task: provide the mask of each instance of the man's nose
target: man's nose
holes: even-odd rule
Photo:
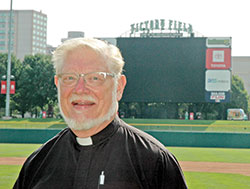
[[[74,92],[78,94],[84,93],[88,93],[89,91],[89,89],[86,83],[86,82],[83,77],[80,77],[74,89]]]

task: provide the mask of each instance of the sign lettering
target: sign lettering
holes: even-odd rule
[[[179,21],[173,20],[168,20],[168,21],[164,19],[154,19],[156,20],[151,20],[133,24],[131,24],[130,33],[130,35],[137,34],[137,33],[140,34],[144,33],[143,37],[144,36],[145,36],[145,33],[150,34],[157,33],[155,32],[159,31],[162,33],[169,34],[166,32],[172,32],[181,33],[186,32],[186,33],[191,35],[193,32],[193,28],[191,24],[187,24]],[[151,35],[146,35],[146,36],[150,36]],[[154,36],[153,34],[152,36]]]

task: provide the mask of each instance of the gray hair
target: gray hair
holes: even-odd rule
[[[82,47],[88,48],[92,50],[103,57],[108,66],[109,70],[113,73],[119,75],[123,72],[124,61],[120,51],[117,47],[104,41],[92,38],[73,38],[75,39],[70,39],[66,41],[58,47],[57,48],[54,53],[52,59],[54,63],[54,67],[56,71],[56,74],[60,73],[63,67],[64,62],[66,57],[67,57],[68,53],[79,48],[84,48]]]

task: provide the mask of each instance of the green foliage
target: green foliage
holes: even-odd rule
[[[51,60],[51,56],[38,54],[34,55],[26,56],[23,62],[19,60],[14,56],[12,56],[11,61],[11,74],[15,76],[16,86],[16,93],[13,95],[11,95],[10,107],[12,110],[16,110],[20,111],[23,116],[26,111],[34,111],[38,114],[37,112],[44,109],[47,104],[51,109],[57,100],[56,95],[56,87],[54,84],[54,70],[53,65]],[[6,74],[8,54],[0,54],[0,77]],[[0,95],[0,108],[4,108],[6,95]]]
[[[15,78],[15,81],[19,80],[21,72],[22,65],[20,60],[18,60],[13,54],[11,57],[11,76],[12,74]],[[2,81],[2,76],[7,75],[7,70],[8,54],[6,54],[0,53],[0,78]],[[5,103],[6,95],[4,94],[0,94],[0,108],[4,108],[5,107]],[[11,100],[12,100],[13,95],[10,96]]]
[[[23,62],[22,72],[20,78],[17,82],[17,89],[16,93],[13,98],[15,102],[15,108],[19,110],[23,114],[27,111],[33,110],[37,111],[36,107],[40,107],[41,110],[43,110],[45,105],[49,103],[53,104],[56,100],[56,87],[54,84],[54,72],[53,65],[51,60],[51,56],[38,54],[34,56],[26,56]]]
[[[53,80],[54,76],[54,71],[51,56],[38,54],[34,55],[26,56],[22,63],[14,56],[12,56],[11,62],[11,74],[15,76],[16,86],[16,94],[12,95],[11,94],[10,105],[11,110],[19,111],[23,115],[28,111],[39,115],[39,112],[43,110],[48,110],[52,113],[56,109],[56,115],[60,113],[57,106],[56,108],[57,96],[56,87]],[[227,115],[226,114],[228,108],[242,108],[247,114],[250,110],[250,99],[244,87],[243,81],[237,76],[232,76],[232,80],[231,99],[230,103],[164,103],[166,102],[159,103],[133,102],[129,103],[121,102],[119,111],[120,115],[129,118],[158,118],[162,119],[167,118],[184,118],[185,111],[192,112],[202,112],[202,119],[211,120],[219,119],[218,120],[226,119]],[[0,77],[7,74],[6,73],[8,54],[0,54]],[[0,117],[3,113],[3,109],[5,106],[5,100],[6,96],[0,94]]]
[[[240,108],[244,109],[245,112],[248,112],[248,102],[249,98],[247,92],[244,87],[244,84],[241,78],[237,76],[233,76],[232,79],[232,99],[230,105],[231,108]]]
[[[242,79],[237,76],[232,75],[232,88],[230,92],[231,97],[230,99],[230,103],[206,103],[202,102],[198,103],[171,103],[161,102],[153,103],[133,102],[127,103],[129,102],[121,102],[119,110],[120,115],[126,118],[157,118],[164,119],[168,118],[172,119],[185,118],[185,112],[202,112],[202,119],[211,120],[217,120],[215,119],[221,120],[226,119],[227,115],[227,108],[242,108],[247,114],[250,107],[248,104],[250,104],[249,97],[246,90],[245,91],[244,85]]]

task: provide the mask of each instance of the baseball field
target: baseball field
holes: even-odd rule
[[[250,149],[213,148],[173,147],[168,146],[166,148],[176,156],[183,170],[189,188],[199,189],[206,188],[220,189],[227,188],[231,189],[232,188],[250,188]],[[21,168],[22,164],[30,153],[39,147],[42,144],[0,144],[0,189],[5,189],[12,188],[13,184],[15,181]],[[235,122],[205,121],[189,122],[168,120],[168,121],[152,121],[125,120],[131,123],[137,127],[145,127],[142,129],[152,129],[151,127],[158,129],[163,129],[163,127],[174,130],[178,129],[185,130],[196,129],[194,128],[205,130],[219,130],[219,132],[242,132],[249,132],[250,126],[250,122]],[[6,123],[8,121],[0,121],[0,126],[6,128],[30,128],[31,125],[37,128],[54,128],[65,127],[65,125],[62,121],[54,120],[47,121],[31,120],[13,120]]]

